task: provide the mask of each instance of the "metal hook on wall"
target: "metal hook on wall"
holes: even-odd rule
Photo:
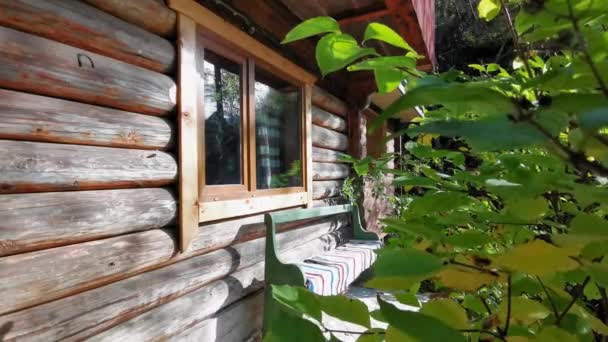
[[[77,56],[78,66],[80,67],[84,66],[83,65],[81,58],[81,57],[85,57],[88,60],[91,67],[92,68],[94,69],[95,67],[93,60],[88,56],[87,55],[82,53],[78,53]]]

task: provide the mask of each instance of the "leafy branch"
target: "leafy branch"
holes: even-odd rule
[[[589,50],[587,43],[582,34],[579,23],[579,19],[575,16],[573,6],[570,0],[566,0],[567,5],[568,9],[568,16],[571,21],[585,59],[598,83],[605,97],[608,98],[608,88],[597,67],[594,62]]]
[[[576,302],[580,299],[584,292],[584,289],[590,281],[591,277],[587,276],[584,280],[582,284],[577,289],[571,300],[561,314],[557,317],[556,321],[556,325],[560,325],[563,319]]]

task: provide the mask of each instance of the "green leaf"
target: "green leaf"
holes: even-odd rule
[[[512,275],[512,291],[515,295],[520,296],[518,295],[526,294],[530,296],[541,294],[543,290],[538,280],[532,278],[522,273],[516,273]]]
[[[598,130],[602,128],[608,127],[608,107],[603,107],[581,114],[578,118],[579,125],[582,129],[590,131],[594,131]]]
[[[288,313],[280,316],[280,320],[273,322],[271,330],[267,332],[263,339],[264,342],[281,342],[285,341],[302,342],[314,342],[327,341],[317,325],[310,321],[293,315]]]
[[[321,307],[317,299],[315,294],[302,287],[297,287],[286,285],[272,285],[272,297],[286,307],[299,314],[305,314],[321,322]]]
[[[374,22],[369,24],[366,29],[364,35],[363,43],[369,40],[379,40],[389,44],[406,50],[411,52],[416,53],[416,52],[401,36],[388,26],[383,24]]]
[[[511,316],[512,324],[526,325],[545,318],[550,315],[551,311],[541,303],[524,297],[512,297],[511,301]],[[508,302],[507,298],[503,298],[503,300],[499,306],[498,311],[498,315],[502,323],[506,322],[508,307]]]
[[[333,19],[329,17],[314,17],[303,22],[299,24],[289,31],[286,35],[284,39],[280,44],[285,44],[313,36],[323,33],[334,32],[338,33],[341,32],[338,22]]]
[[[437,241],[441,239],[444,234],[442,228],[435,225],[431,225],[426,223],[414,222],[406,222],[400,219],[392,218],[388,218],[381,221],[381,222],[386,225],[385,231],[397,231],[406,232],[415,236],[419,236],[424,237],[430,240]]]
[[[516,271],[541,276],[550,274],[556,272],[561,272],[575,269],[579,266],[577,262],[570,258],[570,254],[568,250],[556,247],[541,240],[536,240],[516,247],[495,259],[495,264],[508,270]]]
[[[529,125],[521,123],[515,123],[511,121],[505,116],[499,116],[497,117],[491,117],[473,121],[467,120],[456,120],[436,121],[428,123],[418,127],[410,128],[408,134],[430,133],[443,135],[449,137],[460,137],[466,140],[471,147],[477,151],[498,151],[542,145],[546,142],[546,138],[537,130]]]
[[[385,331],[381,329],[375,328],[367,331],[359,337],[356,341],[357,342],[382,342],[384,341]]]
[[[374,74],[379,94],[380,93],[388,93],[392,92],[399,87],[401,83],[408,75],[406,72],[395,68],[387,69],[383,68],[379,68],[374,70]]]
[[[543,327],[541,331],[532,339],[529,341],[548,342],[577,342],[580,340],[575,336],[565,330],[559,328],[555,326],[546,326],[548,327]]]
[[[420,303],[418,299],[415,294],[416,293],[407,292],[405,293],[399,293],[395,295],[395,298],[401,303],[407,305],[416,307],[420,307]]]
[[[326,35],[320,39],[316,47],[316,59],[322,74],[324,76],[330,73],[344,68],[351,63],[363,57],[377,54],[373,48],[361,48],[353,37],[347,34],[339,33],[332,33]]]
[[[318,299],[322,311],[330,315],[339,319],[366,327],[370,328],[370,316],[366,305],[361,301],[343,296],[319,296]]]
[[[604,240],[608,240],[608,221],[596,215],[584,213],[580,213],[570,222],[570,234],[578,238],[582,241],[590,242]]]
[[[449,326],[455,329],[465,329],[469,328],[469,321],[465,310],[455,301],[451,299],[437,299],[424,304],[419,312],[438,319]]]
[[[399,98],[383,111],[373,122],[370,129],[375,129],[384,121],[405,110],[411,109],[417,106],[424,106],[440,104],[456,114],[461,114],[473,111],[480,115],[490,116],[490,115],[514,113],[515,107],[511,99],[497,91],[492,89],[496,84],[481,82],[474,82],[464,83],[456,82],[448,83],[439,79],[435,76],[429,76],[422,79],[418,80],[416,86],[408,89],[407,93]]]
[[[506,210],[506,214],[510,217],[516,218],[521,220],[525,222],[530,222],[539,219],[545,215],[549,210],[548,204],[546,200],[541,197],[536,198],[517,198],[512,201],[507,203]]]
[[[585,267],[591,276],[594,281],[604,288],[608,288],[608,265],[604,263],[593,263]],[[591,286],[593,285],[588,285]]]
[[[500,0],[481,0],[478,6],[478,11],[479,17],[485,19],[486,21],[490,21],[494,19],[499,13],[501,9],[501,5]]]
[[[437,182],[425,177],[417,176],[402,176],[396,177],[393,181],[393,185],[398,186],[417,186],[429,188],[436,188]]]
[[[408,209],[408,213],[413,213],[417,214],[420,213],[427,214],[450,211],[475,203],[475,199],[468,196],[462,193],[456,192],[437,192],[433,193],[429,193],[422,197],[418,197],[410,204],[410,208]]]
[[[493,240],[491,236],[485,233],[478,231],[473,230],[469,230],[464,232],[448,236],[443,241],[447,244],[458,247],[465,248],[474,248],[481,247],[488,243],[492,242]]]
[[[452,341],[450,342],[466,341],[464,336],[440,320],[421,313],[405,311],[401,311],[391,304],[384,301],[380,298],[378,298],[379,305],[384,317],[386,317],[390,326],[396,329],[402,334],[408,337],[413,341]],[[387,341],[390,341],[388,337],[387,335]]]
[[[478,314],[482,314],[486,315],[487,311],[483,303],[479,297],[475,295],[466,294],[464,298],[463,303],[463,307],[472,311]]]
[[[382,69],[397,68],[416,69],[416,59],[411,57],[403,56],[389,56],[385,57],[381,57],[371,58],[361,62],[352,65],[347,68],[350,71],[371,70]]]
[[[367,285],[376,288],[398,290],[408,289],[414,283],[430,277],[442,267],[442,260],[433,255],[412,249],[401,249],[399,250],[388,250],[379,254],[378,258],[373,267],[374,278],[367,283]]]
[[[483,65],[477,64],[469,64],[468,67],[479,71],[482,73],[485,73],[486,71],[485,67]]]

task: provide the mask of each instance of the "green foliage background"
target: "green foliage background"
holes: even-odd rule
[[[369,313],[363,303],[343,297],[319,297],[301,288],[273,286],[273,295],[286,309],[285,322],[272,325],[286,328],[268,332],[264,339],[287,341],[337,340],[333,332],[322,325],[321,312],[368,328],[358,341],[584,341],[605,340],[607,335],[608,237],[608,194],[606,187],[608,172],[608,1],[588,0],[482,0],[478,8],[480,19],[489,21],[503,14],[509,19],[517,56],[509,69],[496,64],[470,66],[476,77],[454,69],[441,74],[426,74],[415,69],[418,54],[397,34],[383,24],[369,24],[361,43],[342,31],[332,18],[315,18],[298,25],[286,36],[285,43],[321,34],[317,49],[317,60],[323,75],[342,69],[374,71],[379,92],[393,92],[405,78],[406,94],[386,109],[374,123],[375,127],[406,109],[426,105],[425,118],[401,133],[413,139],[406,146],[408,153],[398,157],[403,168],[396,170],[384,168],[385,160],[349,160],[359,175],[395,173],[394,185],[402,189],[402,195],[391,200],[397,206],[396,215],[382,222],[391,239],[379,254],[369,286],[395,293],[399,302],[418,305],[415,295],[422,283],[441,295],[421,305],[420,312],[405,312],[380,299],[380,311]],[[400,56],[382,56],[364,43],[375,39],[403,49]],[[454,139],[456,148],[442,150],[438,136]],[[388,323],[388,329],[371,329],[369,316]]]

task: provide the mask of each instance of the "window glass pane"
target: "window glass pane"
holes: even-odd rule
[[[257,189],[283,188],[287,187],[302,186],[301,135],[300,89],[256,67],[255,74],[256,155],[256,163]]]
[[[242,184],[241,145],[241,88],[241,65],[208,50],[204,50],[204,105],[205,125],[205,176],[207,185]]]

